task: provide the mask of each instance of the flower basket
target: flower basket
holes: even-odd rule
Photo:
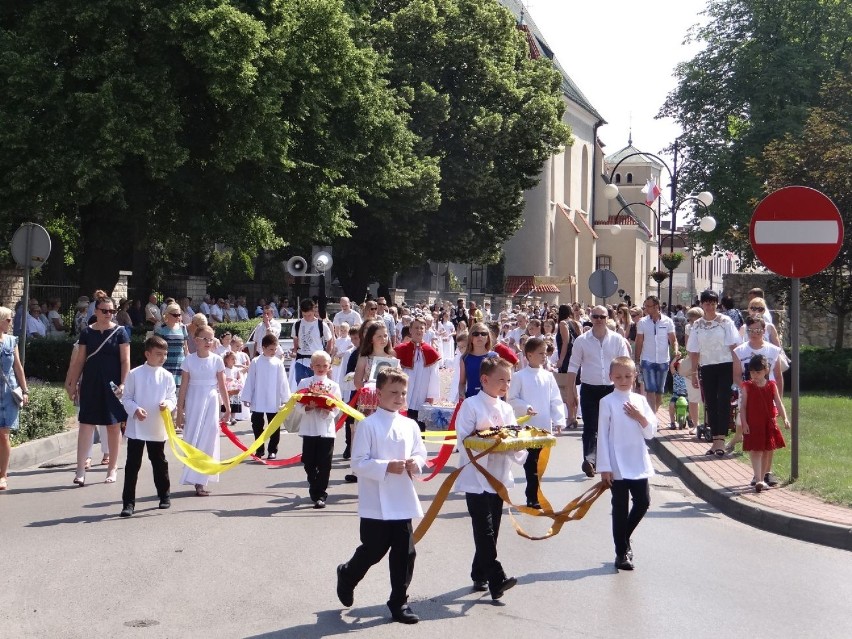
[[[660,260],[665,267],[670,271],[674,271],[682,262],[685,258],[684,254],[680,252],[674,252],[672,253],[664,254],[660,256]]]
[[[668,278],[668,273],[661,271],[657,271],[655,270],[650,273],[651,278],[656,282],[660,284],[666,279]]]

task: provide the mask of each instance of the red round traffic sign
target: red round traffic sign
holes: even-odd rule
[[[828,267],[838,254],[843,242],[844,230],[841,215],[835,204],[825,195],[817,190],[801,186],[790,186],[775,191],[762,200],[754,211],[750,225],[750,241],[755,254],[765,267],[779,275],[792,278],[803,278],[816,274]]]

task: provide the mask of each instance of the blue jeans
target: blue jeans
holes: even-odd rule
[[[663,393],[669,366],[668,363],[653,363],[642,360],[640,364],[646,392],[658,394]]]

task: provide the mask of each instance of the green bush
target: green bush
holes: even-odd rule
[[[260,319],[251,319],[247,321],[219,323],[214,328],[214,332],[217,338],[226,332],[230,332],[232,336],[240,336],[244,341],[248,339],[255,327],[260,323]]]
[[[76,337],[63,339],[45,339],[31,340],[27,342],[26,351],[25,371],[27,378],[31,377],[46,382],[64,382],[70,361]],[[130,341],[130,348],[131,368],[141,365],[145,362],[144,351],[145,334],[139,335],[133,334]]]
[[[29,394],[29,404],[21,410],[19,420],[19,429],[11,434],[11,439],[13,446],[24,442],[49,436],[64,431],[66,418],[73,414],[73,407],[68,400],[67,396],[61,388],[35,382],[30,382],[28,386]]]
[[[805,346],[800,349],[800,390],[805,391],[841,391],[845,394],[849,394],[850,386],[849,380],[852,379],[852,349],[843,349],[839,351],[832,349]],[[785,374],[785,388],[789,388],[790,376],[789,369]],[[789,358],[790,352],[788,348],[787,353]]]

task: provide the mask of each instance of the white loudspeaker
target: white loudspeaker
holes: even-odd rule
[[[306,274],[308,266],[306,260],[300,256],[294,256],[287,261],[286,266],[287,273],[295,277],[302,276]]]
[[[333,261],[332,257],[327,251],[321,251],[313,256],[313,265],[316,271],[323,273],[327,271],[331,268]]]

